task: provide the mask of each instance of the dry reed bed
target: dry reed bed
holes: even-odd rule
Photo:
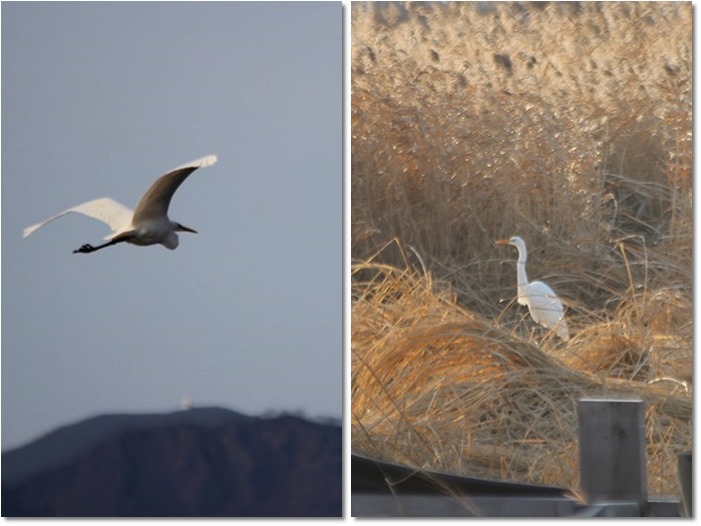
[[[498,479],[563,486],[576,490],[578,482],[576,400],[585,396],[642,397],[647,403],[648,482],[650,494],[676,494],[676,453],[691,447],[691,395],[679,379],[671,381],[675,364],[667,371],[664,353],[671,347],[688,363],[692,354],[684,336],[670,335],[665,348],[629,346],[645,356],[630,367],[615,363],[605,374],[592,374],[608,358],[625,356],[627,347],[619,343],[601,347],[595,343],[601,339],[592,332],[576,336],[569,344],[579,354],[568,366],[554,356],[567,357],[566,347],[547,338],[541,347],[456,304],[455,296],[443,285],[433,283],[430,274],[368,261],[353,265],[352,352],[352,449],[378,458],[422,468]],[[621,342],[640,329],[641,318],[610,323],[605,334],[620,334]],[[625,379],[631,367],[636,370],[639,361],[655,363],[656,372],[668,379],[656,382],[650,370],[645,378],[639,370],[636,379]],[[638,307],[645,308],[655,302],[642,304],[637,298]]]
[[[351,106],[351,251],[354,258],[352,320],[353,448],[389,460],[459,473],[577,487],[574,401],[582,395],[613,394],[640,396],[646,399],[650,493],[676,493],[674,454],[691,446],[692,134],[691,4],[685,3],[390,3],[352,5]],[[515,305],[515,251],[494,245],[494,240],[519,234],[529,246],[529,278],[547,281],[563,299],[574,338],[566,345],[535,331],[527,312]]]
[[[503,297],[512,285],[511,269],[493,270],[509,253],[494,247],[493,240],[518,234],[526,239],[553,288],[591,310],[609,306],[611,298],[628,289],[632,281],[658,287],[669,285],[688,291],[691,272],[691,131],[691,5],[678,3],[592,3],[558,4],[485,3],[409,4],[398,2],[387,5],[354,3],[352,11],[352,91],[351,228],[353,256],[364,259],[395,237],[416,248],[436,276],[451,282],[463,305],[492,318],[500,313],[493,294]],[[623,239],[630,257],[627,265],[619,244]]]

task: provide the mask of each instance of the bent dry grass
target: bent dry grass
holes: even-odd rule
[[[572,351],[552,337],[540,343],[520,336],[457,304],[455,295],[419,271],[366,261],[353,265],[352,354],[352,448],[371,456],[424,469],[436,469],[459,474],[576,488],[578,480],[576,400],[586,396],[640,397],[647,402],[648,478],[651,493],[675,493],[676,453],[691,447],[691,394],[684,381],[674,376],[678,367],[664,359],[670,348],[681,358],[691,359],[684,335],[667,334],[664,348],[635,341],[640,322],[613,320],[585,331],[571,341]]]
[[[611,3],[354,4],[352,11],[352,156],[351,160],[352,328],[352,448],[372,456],[421,468],[525,482],[577,487],[576,399],[583,396],[634,396],[646,400],[649,494],[677,494],[675,454],[691,447],[692,336],[691,5],[679,3]],[[529,247],[528,276],[548,283],[562,299],[573,338],[566,344],[535,326],[525,309],[515,304],[515,251],[494,244],[494,239],[523,236]]]

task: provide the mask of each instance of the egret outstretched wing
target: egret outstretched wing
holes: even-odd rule
[[[132,210],[118,202],[110,198],[100,198],[76,206],[61,212],[51,217],[44,221],[31,226],[24,229],[23,234],[25,238],[38,229],[55,220],[69,213],[75,212],[83,214],[105,223],[115,232],[129,225],[133,214]]]
[[[216,163],[217,159],[216,155],[209,155],[176,168],[158,178],[143,195],[138,202],[133,215],[133,223],[137,223],[167,216],[168,208],[173,195],[185,179],[192,173],[199,168],[209,166]]]

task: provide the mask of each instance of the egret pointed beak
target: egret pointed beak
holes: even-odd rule
[[[179,231],[187,232],[196,234],[199,233],[195,230],[190,228],[183,225],[179,225]]]
[[[496,240],[495,243],[501,245],[508,245],[510,244],[510,240],[500,239],[502,240]]]

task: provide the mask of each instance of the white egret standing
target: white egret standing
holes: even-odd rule
[[[517,300],[519,304],[528,306],[532,318],[539,324],[549,329],[555,330],[559,337],[565,341],[569,341],[569,333],[566,321],[564,319],[564,308],[554,291],[547,285],[540,281],[528,282],[525,268],[527,256],[526,244],[522,238],[515,236],[507,240],[497,240],[497,244],[516,246],[520,255],[517,264],[517,287],[518,293]]]
[[[108,242],[95,247],[86,243],[72,253],[90,253],[103,248],[123,242],[141,246],[160,244],[171,250],[177,248],[179,241],[177,232],[197,233],[196,231],[181,224],[170,220],[167,214],[171,199],[178,188],[185,179],[198,168],[210,166],[217,162],[217,155],[209,155],[176,168],[157,179],[139,200],[134,211],[110,198],[100,198],[79,205],[59,213],[44,221],[24,229],[23,238],[28,236],[48,223],[68,213],[75,212],[83,214],[106,223],[113,232],[105,238]]]

